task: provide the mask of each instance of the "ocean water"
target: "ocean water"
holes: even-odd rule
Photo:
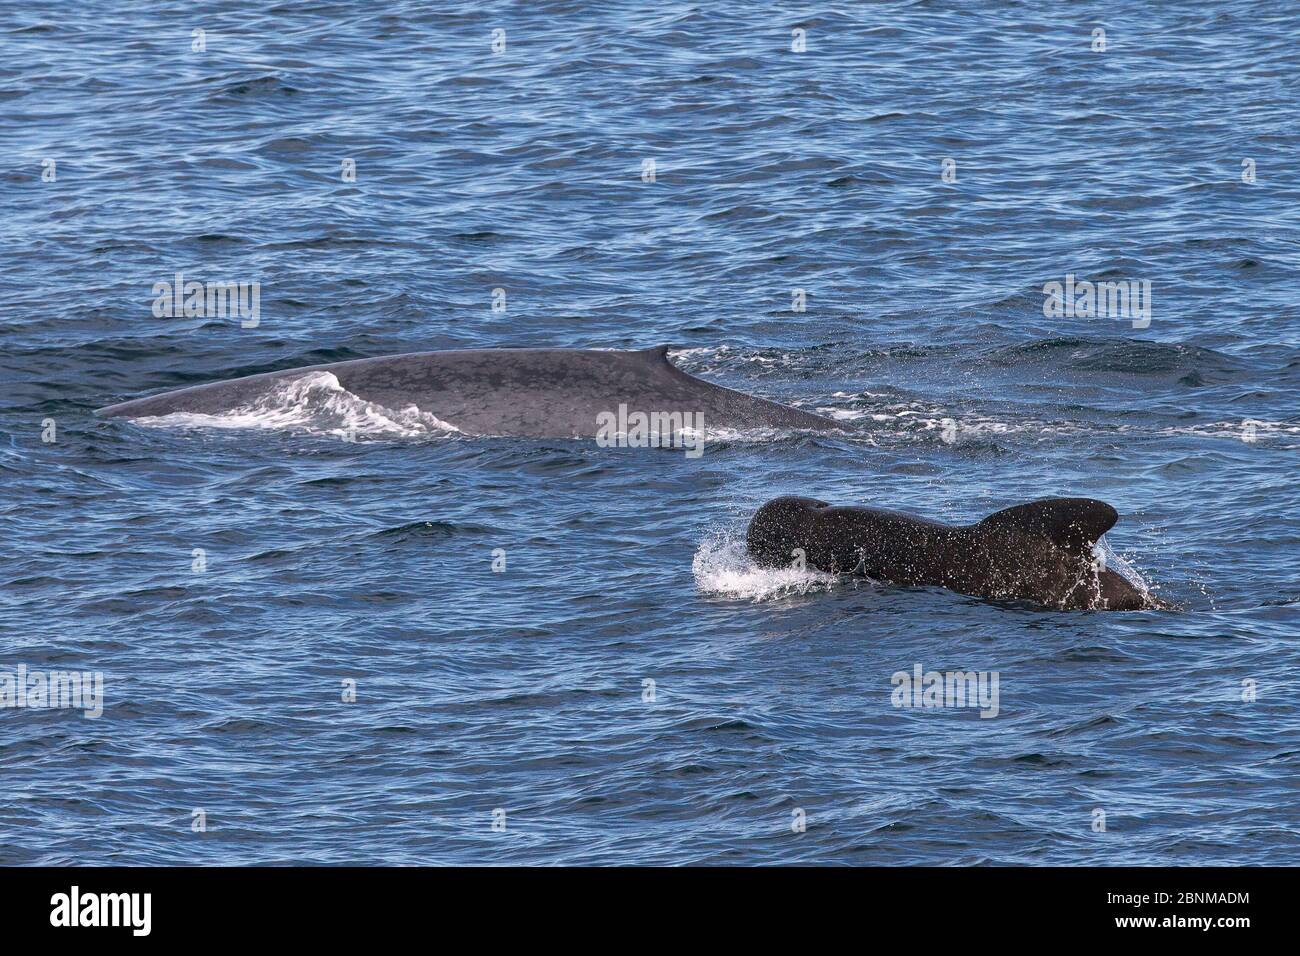
[[[0,710],[0,864],[270,864],[1300,864],[1296,464],[1300,443],[1299,184],[1300,13],[1272,3],[899,3],[821,10],[732,3],[183,4],[89,2],[63,10],[7,2],[0,10],[0,674],[70,670],[103,674],[102,715],[35,706]],[[664,344],[692,375],[841,419],[841,433],[714,435],[703,453],[463,436],[439,427],[436,409],[377,409],[319,378],[217,420],[102,421],[94,408],[162,390],[275,369],[425,349],[507,346],[639,348]],[[746,520],[764,500],[792,492],[963,522],[1042,495],[1096,496],[1120,510],[1109,553],[1176,608],[1138,613],[1059,612],[750,565],[741,546]],[[915,669],[998,673],[998,711],[893,706],[893,674]],[[180,272],[189,280],[259,282],[260,316],[155,317],[153,287]],[[1149,288],[1147,315],[1046,315],[1044,285],[1068,278]]]

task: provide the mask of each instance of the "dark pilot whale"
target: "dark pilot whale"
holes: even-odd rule
[[[649,416],[696,415],[706,428],[743,428],[770,427],[827,430],[839,427],[829,419],[703,381],[677,369],[667,358],[668,346],[635,351],[560,349],[499,349],[436,351],[363,359],[266,373],[175,390],[98,409],[100,416],[136,418],[161,416],[179,412],[217,414],[250,405],[279,386],[314,372],[330,372],[344,389],[366,401],[397,410],[415,407],[468,434],[490,436],[586,438],[597,436],[602,414],[609,419],[624,405],[628,412]]]
[[[1116,510],[1104,502],[1082,498],[1047,498],[1007,508],[970,525],[950,525],[899,512],[856,506],[837,507],[812,498],[787,496],[763,504],[747,529],[747,549],[759,564],[770,567],[789,566],[802,558],[806,565],[829,573],[853,573],[904,586],[941,586],[960,593],[995,600],[1022,600],[1060,609],[1138,610],[1165,606],[1119,573],[1098,565],[1092,546],[1119,520]]]

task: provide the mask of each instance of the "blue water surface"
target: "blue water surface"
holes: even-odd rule
[[[0,669],[102,671],[104,710],[0,709],[0,864],[178,864],[1149,864],[1300,864],[1296,451],[1300,450],[1300,183],[1300,12],[1285,3],[911,3],[826,8],[740,3],[88,3],[0,5]],[[702,456],[574,441],[471,438],[415,428],[329,393],[297,396],[238,421],[161,424],[94,418],[94,408],[158,391],[270,370],[414,350],[506,346],[641,348],[662,344],[690,374],[841,419],[842,433],[716,436]],[[1046,494],[1100,497],[1122,513],[1109,548],[1176,610],[1064,613],[915,589],[755,570],[739,538],[759,503],[791,492],[963,521]],[[891,675],[916,667],[999,673],[999,712],[894,707]],[[260,284],[260,319],[154,316],[154,286],[176,275]],[[1045,315],[1043,287],[1077,280],[1150,282],[1150,317]]]

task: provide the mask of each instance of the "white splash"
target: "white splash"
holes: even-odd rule
[[[1300,424],[1294,422],[1245,419],[1239,422],[1227,421],[1177,427],[1164,430],[1164,434],[1180,434],[1240,440],[1248,444],[1258,441],[1262,444],[1268,439],[1283,436],[1300,434]]]
[[[1117,553],[1103,535],[1094,545],[1093,554],[1101,566],[1117,573],[1140,591],[1143,597],[1154,606],[1158,605],[1163,599],[1156,594],[1157,587],[1123,556]]]
[[[836,580],[836,576],[811,569],[802,571],[794,568],[764,568],[755,564],[748,554],[743,541],[729,534],[714,534],[706,537],[695,554],[692,567],[697,587],[701,593],[759,601],[795,594],[829,590]]]
[[[242,429],[303,429],[307,434],[332,436],[351,440],[409,438],[441,434],[458,433],[458,429],[413,405],[397,410],[366,401],[343,388],[334,374],[324,371],[315,371],[296,379],[280,382],[251,403],[219,414],[206,414],[182,412],[136,419],[138,424],[152,427]]]
[[[1249,419],[1164,427],[1126,423],[1107,425],[1081,420],[1054,420],[999,418],[968,409],[958,412],[936,403],[918,400],[900,400],[895,396],[867,391],[853,393],[838,391],[829,396],[835,403],[815,406],[816,413],[846,424],[862,422],[882,426],[871,430],[871,434],[889,436],[905,442],[939,433],[950,444],[962,438],[1000,436],[1039,438],[1040,440],[1087,435],[1188,436],[1234,440],[1284,450],[1295,448],[1294,444],[1277,444],[1300,433],[1300,423]]]

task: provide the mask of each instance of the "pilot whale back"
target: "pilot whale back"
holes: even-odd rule
[[[770,428],[830,430],[838,426],[829,419],[701,380],[678,369],[667,359],[668,346],[632,351],[561,349],[485,349],[434,351],[364,359],[266,373],[185,388],[108,406],[96,412],[103,417],[143,418],[182,413],[217,415],[251,405],[278,387],[313,373],[330,372],[343,389],[364,400],[396,411],[415,407],[469,435],[541,438],[595,438],[603,416],[617,416],[621,407],[647,415],[692,415],[707,428],[749,429]]]
[[[862,506],[835,506],[812,497],[786,496],[769,501],[758,510],[746,531],[747,549],[756,562],[765,567],[787,566],[795,559],[824,572],[859,575],[903,586],[936,586],[991,600],[1024,601],[1061,609],[1136,610],[1166,607],[1143,587],[1109,567],[1095,554],[1098,541],[1118,520],[1118,512],[1106,502],[1081,498],[1046,498],[1007,508],[969,525],[951,525],[900,512]]]

